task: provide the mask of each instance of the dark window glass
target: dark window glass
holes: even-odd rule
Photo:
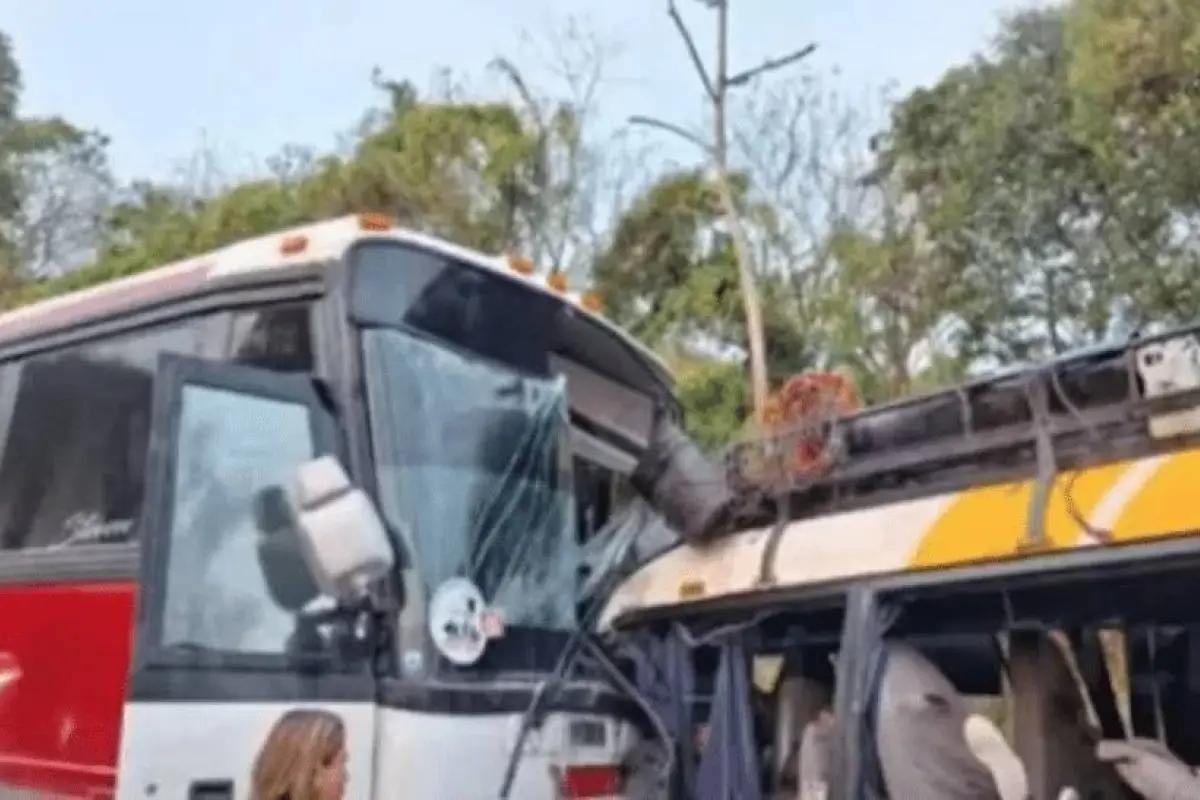
[[[0,366],[0,549],[51,546],[80,541],[122,541],[133,531],[143,492],[145,451],[148,444],[153,376],[159,353],[167,352],[230,360],[276,371],[311,371],[314,362],[309,304],[283,304],[229,315],[228,311],[183,323],[125,335]],[[225,343],[212,341],[219,328],[225,331]]]
[[[311,372],[314,367],[314,360],[310,318],[311,304],[288,304],[235,313],[233,322],[232,335],[228,355],[237,363],[283,372]]]
[[[549,374],[549,353],[552,348],[559,303],[555,299],[483,269],[439,254],[393,243],[367,243],[356,249],[352,304],[356,320],[372,325],[403,326],[528,374],[543,376]]]
[[[200,337],[194,324],[145,331],[4,365],[0,370],[0,548],[45,547],[77,542],[125,540],[131,534],[143,495],[145,454],[148,443],[153,375],[159,353],[196,354]]]

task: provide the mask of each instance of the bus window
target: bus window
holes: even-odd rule
[[[308,410],[303,404],[204,386],[187,386],[183,390],[175,464],[176,474],[166,513],[167,568],[161,645],[184,645],[225,652],[284,654],[296,629],[296,614],[278,604],[269,591],[257,557],[258,532],[254,515],[254,498],[264,488],[285,484],[295,465],[313,457],[317,451]]]
[[[289,304],[236,313],[234,317],[229,354],[236,363],[284,372],[311,372],[314,367],[314,361],[310,319],[310,304]]]
[[[580,543],[585,543],[604,527],[612,517],[626,506],[635,497],[628,477],[585,458],[575,456],[573,472],[575,487],[577,524]]]
[[[193,327],[180,326],[150,330],[0,366],[0,521],[0,550],[61,545],[69,542],[124,540],[131,534],[143,491],[143,464],[148,438],[153,371],[159,352],[194,353],[199,340]]]

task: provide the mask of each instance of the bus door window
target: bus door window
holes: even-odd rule
[[[225,652],[284,654],[296,629],[295,614],[273,600],[259,563],[254,499],[263,488],[286,484],[295,465],[316,455],[309,410],[304,404],[200,385],[183,388],[177,449],[174,455],[175,474],[166,510],[168,546],[161,645],[184,645]]]

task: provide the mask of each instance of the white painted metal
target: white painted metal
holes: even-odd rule
[[[775,587],[806,585],[902,570],[912,562],[926,532],[959,495],[952,493],[794,521],[783,528],[774,557]],[[615,618],[632,610],[681,603],[681,585],[692,583],[704,587],[704,600],[761,591],[761,568],[764,551],[772,537],[770,527],[745,530],[701,547],[675,547],[645,564],[612,592],[598,623],[600,630],[608,630]]]
[[[181,703],[155,702],[126,705],[116,800],[187,798],[188,787],[196,780],[235,780],[235,798],[246,798],[253,761],[271,725],[286,711],[298,707],[326,709],[340,715],[347,725],[350,778],[346,800],[450,800],[495,800],[521,723],[521,714],[492,715],[430,714],[376,708],[372,703],[328,704]],[[640,742],[640,732],[627,722],[588,714],[550,714],[541,728],[528,736],[511,796],[520,800],[558,800],[555,774],[570,765],[616,764]],[[605,725],[606,735],[602,747],[570,742],[568,731],[570,721],[588,721]]]
[[[98,286],[62,295],[0,314],[0,328],[10,328],[18,323],[29,323],[73,307],[81,308],[89,302],[105,298],[127,298],[131,308],[154,302],[167,285],[190,276],[198,285],[209,279],[277,270],[284,271],[340,259],[354,243],[366,240],[390,240],[422,247],[496,273],[545,294],[552,295],[574,306],[577,313],[592,317],[612,334],[641,353],[665,381],[671,381],[670,371],[656,353],[605,317],[588,311],[572,297],[553,290],[542,276],[520,274],[511,269],[505,257],[489,255],[414,231],[398,228],[383,231],[363,230],[358,217],[351,215],[301,226],[234,243],[222,248],[132,276],[106,282]],[[286,240],[302,240],[305,246],[292,250],[281,247]]]
[[[389,795],[372,794],[372,775],[376,738],[376,712],[372,703],[336,704],[300,703],[276,704],[234,703],[190,703],[150,702],[125,705],[116,800],[184,800],[194,780],[234,780],[236,798],[247,798],[252,763],[271,726],[285,712],[296,707],[321,708],[338,714],[346,724],[350,777],[346,800],[369,800],[373,797],[396,797],[396,793]],[[453,747],[453,742],[442,742],[443,746]]]
[[[401,797],[417,800],[495,800],[521,724],[521,714],[497,715],[436,715],[384,709],[379,713],[379,756],[375,766],[376,800]],[[555,772],[571,765],[617,764],[641,738],[630,724],[594,715],[550,714],[541,729],[529,735],[510,796],[522,800],[559,800]],[[590,720],[604,724],[607,730],[604,746],[592,747],[569,741],[568,728],[571,721]]]

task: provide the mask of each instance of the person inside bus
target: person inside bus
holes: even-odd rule
[[[826,708],[819,712],[816,718],[808,723],[803,729],[797,754],[796,781],[799,800],[820,800],[826,796],[832,762],[832,756],[836,732],[835,719],[831,709]]]
[[[315,709],[293,709],[282,715],[269,732],[255,760],[252,770],[249,800],[344,800],[348,779],[345,725],[340,717],[327,711]]]
[[[980,715],[970,713],[963,698],[944,673],[915,648],[903,643],[887,644],[875,712],[875,740],[880,769],[890,797],[929,800],[1025,800],[1028,796],[1028,780],[1023,766],[995,725]]]
[[[1200,778],[1195,769],[1178,758],[1162,743],[1153,739],[1134,738],[1127,740],[1103,740],[1097,744],[1096,755],[1098,760],[1112,765],[1122,780],[1144,800],[1200,800]]]
[[[969,713],[964,699],[941,670],[916,649],[905,644],[886,644],[874,715],[875,755],[886,796],[895,800],[920,797],[924,800],[1028,800],[1028,780],[1023,766],[996,726],[980,715]],[[799,800],[809,800],[826,796],[837,724],[831,710],[826,709],[805,726],[801,738],[796,779]]]

